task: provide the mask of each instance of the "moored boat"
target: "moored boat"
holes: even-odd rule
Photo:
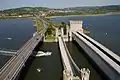
[[[52,54],[52,52],[48,52],[38,51],[37,55],[35,56],[37,57],[44,56],[48,56]]]

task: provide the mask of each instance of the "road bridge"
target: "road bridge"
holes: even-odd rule
[[[96,41],[86,35],[79,31],[74,31],[73,33],[72,31],[72,36],[73,38],[79,45],[87,54],[95,63],[95,65],[96,63],[98,67],[99,65],[99,68],[103,71],[103,75],[104,74],[111,80],[119,80],[120,78],[120,67],[119,63],[120,61],[120,57],[118,56],[114,53],[108,49],[106,48],[102,45]]]
[[[15,79],[22,68],[25,64],[25,63],[29,57],[32,53],[32,52],[34,49],[42,39],[47,29],[47,25],[44,23],[45,26],[44,29],[41,30],[39,34],[37,34],[31,38],[26,42],[27,43],[23,45],[23,47],[18,50],[16,54],[18,55],[16,56],[12,56],[8,62],[0,69],[0,80],[15,80]]]

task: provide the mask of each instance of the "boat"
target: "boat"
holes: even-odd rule
[[[38,68],[37,71],[40,72],[41,72],[41,69]]]
[[[11,38],[7,38],[5,39],[12,40],[12,38]]]
[[[52,54],[52,52],[48,52],[38,51],[37,55],[35,56],[37,57],[44,56],[48,56]]]

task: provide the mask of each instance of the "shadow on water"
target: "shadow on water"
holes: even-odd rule
[[[52,55],[51,56],[41,57],[32,57],[32,58],[31,60],[27,62],[26,66],[24,67],[22,72],[21,73],[19,80],[60,80],[62,76],[62,67],[60,58],[60,54],[58,46],[58,44],[56,43],[51,42],[53,43],[48,43],[44,42],[46,43],[40,44],[40,46],[37,46],[36,50],[41,51],[46,51],[44,52],[48,51],[52,52]],[[38,69],[42,70],[39,72],[36,70]]]
[[[69,50],[71,54],[71,55],[75,62],[79,67],[80,68],[89,68],[91,72],[90,75],[90,80],[109,80],[105,75],[100,69],[93,61],[91,58],[90,60],[90,58],[80,46],[74,41],[72,42],[66,43]]]

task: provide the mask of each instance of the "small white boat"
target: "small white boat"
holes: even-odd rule
[[[12,40],[12,38],[11,38],[7,38],[5,39]]]
[[[40,72],[41,72],[41,69],[38,68],[37,71]]]
[[[38,51],[37,55],[35,56],[37,57],[44,56],[48,56],[52,54],[52,52],[48,52]]]

